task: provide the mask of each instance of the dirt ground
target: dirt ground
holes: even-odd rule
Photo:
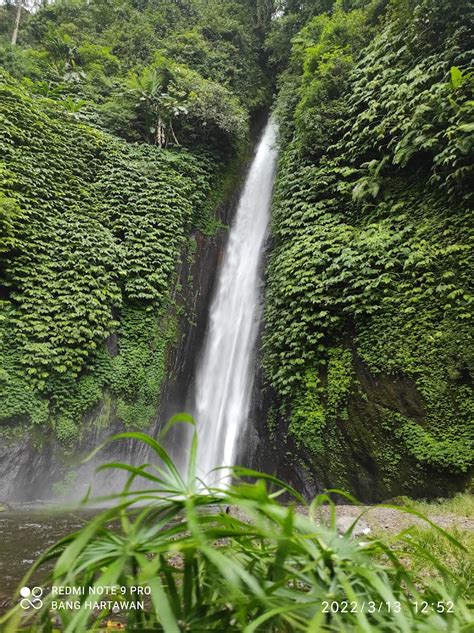
[[[370,534],[398,533],[412,526],[430,527],[428,522],[414,515],[408,513],[401,508],[399,510],[375,506],[338,505],[336,508],[337,524],[339,531],[343,532],[348,529],[356,517],[364,513],[355,530],[354,535]],[[454,514],[426,514],[427,518],[436,525],[444,529],[456,528],[460,530],[474,530],[474,518],[461,516]],[[318,510],[318,515],[323,523],[329,516],[329,509],[325,507]],[[237,508],[231,506],[230,514],[243,518]],[[297,510],[303,514],[307,514],[307,509],[300,505]]]

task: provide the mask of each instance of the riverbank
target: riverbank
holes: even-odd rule
[[[345,505],[334,506],[338,531],[343,535],[360,516],[352,533],[356,541],[365,542],[375,539],[383,542],[380,561],[385,558],[384,547],[389,547],[407,570],[411,571],[417,579],[440,580],[438,563],[449,570],[455,582],[467,587],[474,567],[474,533],[473,496],[465,494],[450,500],[424,504],[404,499],[405,506],[396,507]],[[2,535],[0,542],[0,614],[12,606],[12,597],[22,578],[32,564],[45,550],[64,536],[81,528],[97,510],[65,510],[61,512],[57,507],[31,507],[8,509],[0,514],[0,531]],[[328,523],[330,518],[330,507],[318,507],[313,514],[316,523]],[[184,562],[181,551],[169,553],[168,561],[177,571],[182,569]],[[50,569],[46,567],[40,572],[35,574],[28,584],[42,585]],[[225,507],[226,513],[244,520],[243,511],[236,506]],[[308,507],[296,506],[297,513],[308,514]],[[113,521],[106,526],[113,531],[120,526]],[[218,506],[212,505],[206,509],[212,514],[218,510]],[[441,528],[450,534],[448,539],[436,528]],[[217,547],[227,541],[218,539],[215,543]],[[422,511],[425,519],[411,512]],[[462,545],[455,544],[454,539]]]
[[[36,507],[27,506],[8,509],[0,513],[0,600],[0,610],[36,558],[59,539],[72,532],[81,528],[94,511],[66,511],[62,513],[58,508]],[[335,507],[338,530],[342,533],[348,530],[357,517],[362,515],[354,530],[354,537],[391,538],[409,528],[420,530],[432,530],[430,522],[445,530],[459,534],[465,533],[474,536],[474,495],[465,494],[456,496],[451,500],[443,500],[431,503],[409,502],[410,507],[424,515],[426,519],[410,513],[406,506],[395,507],[347,505],[339,505]],[[329,518],[329,507],[319,507],[315,517],[316,521],[327,522]],[[230,514],[243,519],[242,512],[232,505],[229,509]],[[307,515],[309,509],[298,505],[297,511]]]
[[[474,532],[474,515],[465,516],[451,512],[436,511],[436,507],[433,503],[433,511],[424,513],[424,518],[410,513],[410,508],[402,506],[398,507],[387,507],[376,505],[372,506],[364,505],[335,505],[337,527],[341,533],[345,532],[360,515],[360,518],[354,530],[354,535],[359,536],[363,534],[369,534],[373,536],[382,536],[386,534],[396,534],[411,527],[428,528],[433,524],[445,530],[457,530]],[[318,509],[315,519],[324,523],[329,521],[330,513],[329,508],[326,506]],[[230,514],[243,520],[242,512],[234,507],[230,507]],[[308,515],[308,509],[303,506],[298,506],[297,511],[302,514]],[[412,508],[417,512],[420,512],[416,508]]]

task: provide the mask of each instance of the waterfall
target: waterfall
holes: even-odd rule
[[[229,473],[221,470],[210,474],[217,467],[234,465],[237,454],[239,440],[245,429],[249,412],[251,392],[254,379],[255,344],[261,316],[260,293],[260,262],[267,234],[276,161],[276,126],[271,120],[265,128],[249,170],[230,231],[210,310],[209,322],[202,355],[197,370],[195,392],[195,412],[198,440],[198,475],[209,485],[215,485],[229,478]]]

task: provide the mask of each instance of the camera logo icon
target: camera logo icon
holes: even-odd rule
[[[43,593],[43,588],[38,586],[31,588],[25,586],[21,588],[20,593],[21,598],[20,603],[20,607],[25,610],[31,608],[36,609],[40,609],[43,605],[42,597]]]

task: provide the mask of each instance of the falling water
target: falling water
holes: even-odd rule
[[[270,120],[264,131],[248,174],[231,229],[217,283],[217,288],[211,306],[208,330],[196,380],[195,405],[198,439],[198,474],[209,484],[215,485],[229,477],[229,473],[220,471],[210,474],[217,467],[234,465],[237,455],[238,441],[244,431],[249,412],[250,398],[254,377],[254,362],[255,345],[261,313],[259,298],[260,274],[260,262],[267,233],[276,159],[275,137],[276,133],[275,124]]]

